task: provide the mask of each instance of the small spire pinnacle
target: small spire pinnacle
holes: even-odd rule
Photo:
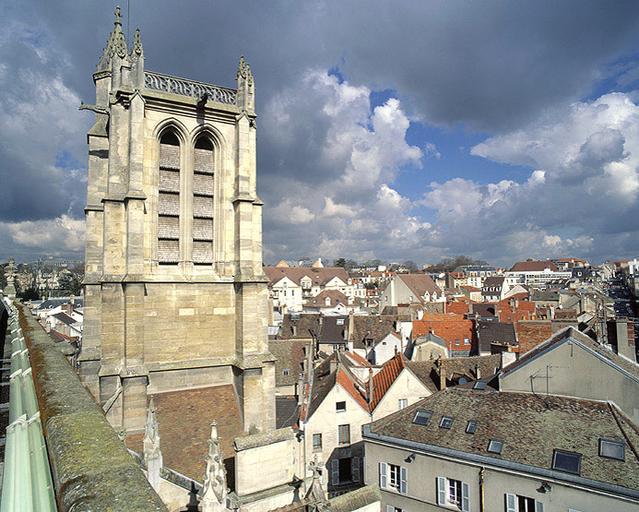
[[[138,57],[143,55],[143,48],[141,38],[141,33],[139,28],[136,28],[134,35],[133,42],[133,46],[131,54],[132,56],[136,56]]]
[[[97,71],[104,71],[110,69],[112,60],[116,55],[122,59],[126,57],[128,50],[124,34],[122,30],[121,13],[120,8],[116,6],[115,15],[114,27],[110,35],[97,66]]]
[[[205,476],[201,500],[202,512],[222,512],[227,510],[226,505],[228,493],[225,468],[218,435],[217,422],[211,423],[211,433],[209,441],[209,451],[206,460],[206,465]]]
[[[116,6],[114,14],[115,14],[115,18],[114,25],[120,25],[121,27],[121,10],[119,6]]]

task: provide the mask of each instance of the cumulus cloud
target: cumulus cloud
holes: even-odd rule
[[[489,138],[471,149],[472,154],[503,163],[537,167],[524,182],[504,181],[482,185],[469,180],[457,179],[432,184],[421,203],[435,210],[440,227],[447,234],[448,248],[453,252],[474,249],[490,259],[503,260],[517,254],[543,256],[571,253],[583,254],[598,259],[613,254],[628,254],[629,240],[639,229],[639,108],[627,94],[612,93],[603,95],[591,102],[579,102],[545,115],[541,119],[515,131]]]
[[[81,257],[84,249],[85,231],[85,224],[83,219],[76,219],[64,214],[53,219],[15,222],[0,222],[0,241],[13,245],[13,251],[6,256],[14,256],[23,257],[33,254],[44,254],[52,256],[64,256]]]
[[[272,180],[273,186],[265,185],[265,202],[278,205],[265,210],[265,241],[268,248],[267,259],[274,259],[286,255],[292,257],[316,253],[329,259],[342,255],[364,258],[414,248],[419,245],[415,236],[420,230],[427,232],[431,226],[411,214],[412,202],[396,191],[391,185],[404,165],[420,166],[423,152],[405,141],[410,122],[398,99],[391,98],[381,105],[371,108],[369,88],[343,81],[323,70],[313,69],[305,72],[298,82],[280,91],[266,107],[263,135],[267,144],[278,149],[281,156],[276,169],[262,167],[266,175],[288,174],[286,180]],[[300,147],[314,158],[299,158]],[[307,126],[313,126],[312,139],[308,130]],[[282,225],[288,225],[291,229],[281,230]]]

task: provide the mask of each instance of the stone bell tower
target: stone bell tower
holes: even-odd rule
[[[242,57],[236,76],[237,88],[227,88],[145,70],[144,51],[138,29],[130,50],[123,34],[118,7],[114,26],[93,76],[96,88],[96,104],[80,106],[96,113],[95,123],[88,132],[88,188],[86,212],[85,314],[82,350],[79,360],[81,379],[104,407],[112,424],[129,432],[144,429],[148,395],[219,385],[233,385],[246,431],[274,429],[275,415],[273,358],[267,350],[267,282],[262,269],[262,203],[256,194],[256,135],[253,74]]]

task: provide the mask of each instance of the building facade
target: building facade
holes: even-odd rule
[[[113,425],[129,432],[144,428],[148,395],[196,387],[232,385],[239,402],[245,431],[274,427],[274,365],[267,346],[268,290],[262,267],[261,202],[256,193],[256,136],[253,74],[242,57],[236,76],[237,87],[232,89],[147,71],[139,29],[135,34],[131,49],[126,43],[117,9],[114,28],[95,71],[96,103],[81,107],[96,112],[95,122],[88,133],[88,187],[86,212],[85,327],[80,366],[81,379],[101,404],[109,403],[107,416]]]

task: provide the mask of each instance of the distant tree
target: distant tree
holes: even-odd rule
[[[16,293],[16,296],[21,299],[25,301],[35,300],[39,300],[40,296],[36,288],[28,288],[23,291]]]
[[[80,295],[82,287],[82,279],[78,274],[69,272],[61,275],[59,283],[60,289],[65,291],[72,295]]]
[[[428,268],[428,272],[450,272],[456,269],[457,267],[465,265],[484,265],[487,263],[485,261],[476,259],[463,255],[459,255],[459,256],[444,258],[438,263]]]
[[[344,258],[338,258],[334,260],[333,265],[336,267],[340,267],[345,268],[346,264],[346,259]]]
[[[403,266],[409,270],[410,272],[414,272],[418,270],[417,264],[414,262],[410,260],[408,260],[404,262],[403,261],[402,266]]]
[[[344,269],[345,268],[348,270],[350,270],[354,268],[359,266],[358,262],[355,261],[351,259],[346,259],[345,265]]]

